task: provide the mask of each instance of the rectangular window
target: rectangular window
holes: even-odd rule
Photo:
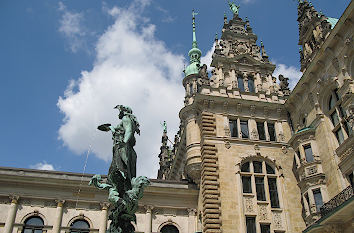
[[[307,145],[303,146],[305,153],[306,161],[309,162],[313,162],[314,160],[313,154],[312,150],[311,145]]]
[[[261,232],[262,233],[270,233],[270,225],[266,224],[268,225],[264,224],[260,224]]]
[[[243,192],[244,193],[252,193],[251,181],[251,177],[249,176],[242,176]]]
[[[248,80],[248,86],[249,92],[255,92],[254,81],[255,80],[251,77],[249,77]]]
[[[242,121],[240,122],[241,128],[242,138],[249,138],[248,123],[248,121]]]
[[[238,88],[241,89],[239,90],[244,92],[245,91],[244,86],[244,82],[242,77],[240,75],[237,79],[238,83]]]
[[[237,120],[231,120],[229,121],[230,131],[231,137],[238,137],[238,131],[237,124]]]
[[[265,130],[264,126],[264,122],[257,122],[257,129],[259,137],[259,140],[266,140]]]
[[[323,201],[320,189],[315,189],[314,191],[313,189],[313,194],[315,201],[316,209],[318,213],[320,211],[320,207],[322,207],[323,203]]]
[[[334,111],[331,115],[331,120],[333,124],[333,126],[336,126],[339,122],[339,120],[338,115],[336,111]]]
[[[335,133],[337,139],[340,145],[341,144],[344,142],[344,136],[341,128],[339,128]]]
[[[246,217],[246,221],[247,233],[256,233],[256,230],[255,217]]]
[[[253,161],[253,166],[255,174],[256,173],[262,173],[262,162],[257,161]]]
[[[265,201],[266,199],[265,195],[264,182],[264,178],[262,177],[255,177],[256,188],[257,198],[258,201]]]
[[[268,131],[270,139],[270,141],[276,141],[275,128],[274,123],[270,123],[266,124],[268,125]]]
[[[277,188],[276,178],[268,178],[268,184],[270,197],[271,205],[272,208],[280,208],[278,195]]]

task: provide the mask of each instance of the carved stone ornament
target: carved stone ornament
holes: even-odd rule
[[[253,198],[251,197],[245,197],[245,208],[246,212],[252,212],[254,211]]]
[[[282,152],[285,154],[287,154],[288,151],[286,146],[282,146]]]
[[[225,143],[225,147],[228,149],[232,148],[231,147],[231,145],[229,141],[226,141]]]
[[[261,221],[265,221],[268,220],[267,206],[265,205],[259,205],[259,218]]]
[[[256,140],[258,140],[258,133],[256,129],[253,129],[251,132],[251,139]]]
[[[279,212],[273,212],[273,221],[275,225],[276,230],[277,229],[281,229],[282,227],[282,220],[281,213]]]

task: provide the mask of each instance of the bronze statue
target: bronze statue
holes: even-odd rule
[[[112,132],[113,145],[113,157],[108,174],[107,183],[101,183],[101,179],[100,175],[95,175],[91,180],[89,185],[93,185],[99,189],[105,189],[109,191],[109,195],[108,199],[113,206],[109,218],[111,221],[110,228],[106,231],[109,233],[130,233],[134,232],[134,226],[130,223],[136,220],[135,212],[137,211],[138,205],[138,200],[142,198],[144,188],[151,183],[145,176],[136,177],[136,167],[137,155],[133,147],[136,145],[135,133],[140,134],[139,124],[130,107],[118,105],[114,108],[119,110],[119,114],[118,116],[121,121],[116,127],[111,126],[111,124],[105,124],[98,126],[98,129],[105,132],[110,131]]]

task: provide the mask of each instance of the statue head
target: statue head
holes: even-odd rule
[[[124,116],[125,115],[128,113],[128,114],[132,114],[132,111],[130,107],[121,105],[118,105],[114,108],[119,110],[119,116],[118,114],[119,119],[122,119]]]

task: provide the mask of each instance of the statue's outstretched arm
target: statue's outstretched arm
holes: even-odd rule
[[[126,143],[130,140],[131,136],[132,138],[134,133],[133,130],[133,125],[132,125],[133,123],[129,117],[128,116],[124,116],[122,119],[122,123],[125,130],[124,138],[123,142]]]

